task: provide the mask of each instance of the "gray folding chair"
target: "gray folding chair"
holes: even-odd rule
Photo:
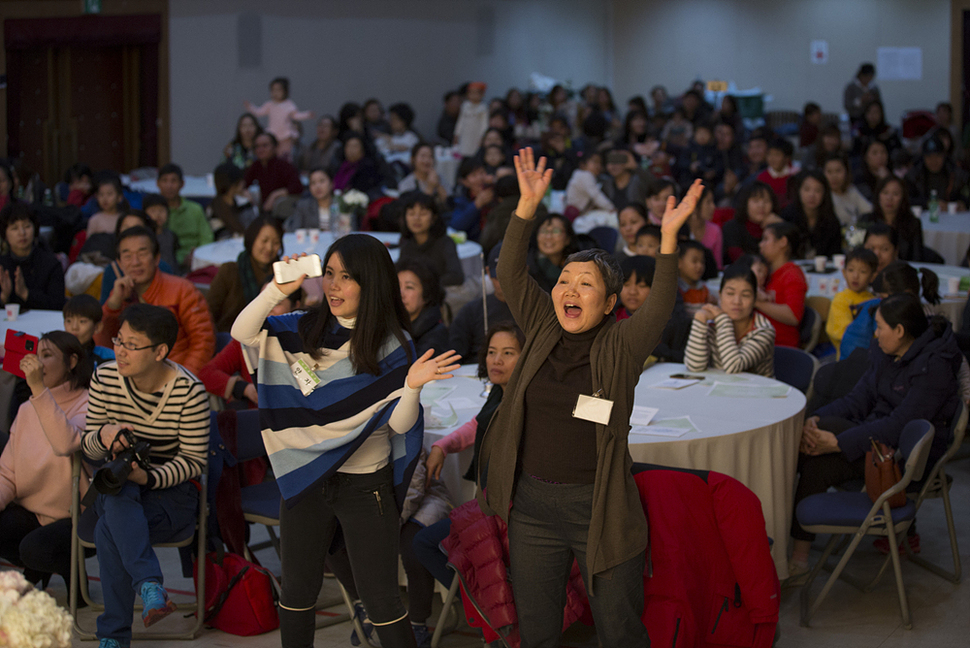
[[[896,548],[915,518],[916,503],[908,499],[904,506],[891,510],[888,499],[899,492],[904,492],[910,483],[921,479],[927,462],[935,430],[931,422],[918,419],[907,424],[901,433],[899,449],[906,461],[902,479],[894,486],[886,491],[873,503],[866,492],[827,492],[808,497],[801,501],[796,510],[797,519],[803,528],[810,533],[833,534],[801,591],[801,625],[806,627],[835,582],[840,577],[863,591],[873,588],[883,570],[867,585],[863,585],[843,573],[846,565],[861,541],[866,535],[885,536],[891,548]],[[810,591],[813,583],[842,537],[851,535],[852,539],[814,603],[810,601]],[[889,559],[893,565],[902,620],[906,629],[913,628],[902,576],[898,551],[890,550]]]

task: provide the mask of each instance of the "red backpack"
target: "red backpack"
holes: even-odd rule
[[[224,552],[220,549],[205,556],[205,623],[224,632],[240,636],[251,636],[265,633],[279,628],[279,618],[276,603],[278,587],[272,574],[264,568],[248,561],[236,554]],[[198,561],[195,562],[193,578],[197,581]]]

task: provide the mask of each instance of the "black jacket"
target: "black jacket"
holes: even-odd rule
[[[64,269],[57,257],[42,244],[36,243],[27,258],[19,259],[8,253],[0,256],[0,266],[10,274],[11,281],[15,286],[15,273],[18,266],[21,268],[28,291],[28,298],[26,302],[19,297],[13,288],[7,303],[18,303],[24,308],[51,310],[61,310],[66,300],[65,292]]]
[[[438,306],[429,306],[422,310],[415,320],[411,322],[411,334],[416,348],[416,352],[419,357],[429,349],[433,348],[436,355],[448,350],[448,329],[441,321],[441,314]]]

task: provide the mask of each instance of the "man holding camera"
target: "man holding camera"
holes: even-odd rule
[[[189,480],[202,474],[208,452],[209,410],[207,395],[199,379],[167,358],[178,337],[178,324],[170,309],[146,304],[132,304],[120,314],[121,326],[113,342],[117,361],[100,364],[91,382],[85,434],[82,439],[82,451],[89,460],[115,458],[135,442],[134,448],[123,456],[131,458],[130,470],[109,463],[101,470],[111,470],[114,479],[125,479],[116,494],[99,494],[94,504],[100,517],[94,532],[106,609],[97,623],[101,648],[125,648],[129,647],[135,592],[139,593],[144,604],[143,619],[146,628],[176,610],[163,587],[161,570],[151,544],[169,540],[196,522],[199,491]],[[140,441],[150,444],[148,462],[141,466],[134,453],[145,448]]]

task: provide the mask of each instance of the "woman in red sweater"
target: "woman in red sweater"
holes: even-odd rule
[[[775,222],[766,226],[760,243],[760,250],[770,267],[770,274],[766,286],[767,297],[757,299],[756,308],[767,317],[776,330],[776,346],[798,347],[800,340],[799,325],[803,316],[807,283],[802,271],[790,258],[797,257],[801,244],[799,231],[795,225],[785,222]]]

